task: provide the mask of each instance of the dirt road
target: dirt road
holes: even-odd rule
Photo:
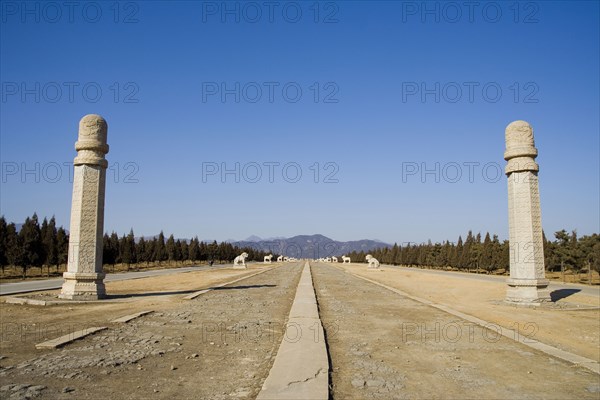
[[[301,271],[301,263],[290,263],[237,283],[211,291],[193,300],[182,300],[190,281],[181,275],[173,276],[180,284],[171,286],[182,291],[155,298],[151,306],[156,312],[122,325],[108,324],[110,329],[73,343],[60,350],[35,350],[34,344],[40,341],[41,331],[35,329],[35,324],[50,324],[52,314],[64,323],[70,311],[80,326],[105,323],[113,317],[146,308],[151,304],[142,300],[134,303],[118,304],[36,307],[2,304],[2,322],[17,321],[30,328],[30,335],[4,329],[0,352],[4,359],[0,360],[1,399],[21,399],[30,397],[75,399],[209,399],[255,398],[268,373],[280,342]],[[135,285],[148,285],[148,280],[142,279],[121,284],[124,291],[136,290]],[[50,332],[43,332],[43,336],[57,337]],[[119,292],[115,286],[111,292]]]
[[[148,399],[255,399],[268,374],[281,341],[304,262],[292,263],[253,266],[247,270],[218,269],[107,283],[111,300],[86,304],[66,304],[45,307],[0,303],[0,398],[5,399]],[[500,335],[492,329],[486,329],[361,279],[351,274],[363,275],[433,300],[443,300],[466,313],[476,314],[502,327],[533,320],[540,329],[535,338],[553,341],[570,350],[593,355],[593,346],[599,340],[593,311],[551,311],[511,308],[491,301],[501,295],[494,283],[402,272],[394,270],[369,272],[360,264],[337,265],[312,263],[312,275],[331,361],[331,397],[335,399],[397,399],[401,398],[488,399],[511,398],[542,399],[600,399],[600,375],[539,352]],[[34,344],[92,326],[108,326],[105,330],[56,350],[37,350]],[[144,310],[155,311],[125,324],[111,323],[112,319]],[[210,287],[217,288],[192,300],[183,300],[186,295]],[[262,271],[261,274],[221,288],[216,285]]]
[[[599,399],[600,384],[598,375],[541,353],[501,336],[496,332],[472,325],[451,315],[396,294],[379,286],[366,282],[327,264],[314,264],[312,271],[321,319],[325,328],[332,367],[331,392],[333,399],[399,399],[403,398],[488,399],[510,398],[577,399],[586,398]]]

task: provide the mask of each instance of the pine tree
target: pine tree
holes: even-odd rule
[[[8,264],[7,247],[7,239],[8,233],[7,224],[4,216],[0,216],[0,266],[2,269],[2,273],[4,276],[5,268]]]
[[[146,262],[147,266],[148,266],[150,262],[154,262],[155,261],[154,256],[157,240],[156,238],[151,239],[153,240],[148,240],[146,243],[145,247],[144,258]]]
[[[181,242],[181,258],[182,262],[188,261],[189,259],[189,246],[187,242],[185,240]]]
[[[168,239],[166,243],[165,248],[168,260],[172,261],[176,260],[176,246],[173,234],[171,234]]]
[[[577,264],[577,255],[575,249],[574,242],[577,243],[576,236],[576,232],[573,232],[574,238],[568,233],[563,229],[563,230],[555,232],[555,236],[558,242],[556,248],[555,255],[556,253],[558,263],[564,263],[565,270],[570,269],[579,270],[579,266]]]
[[[43,252],[43,248],[37,214],[35,212],[31,218],[27,218],[19,233],[20,240],[21,240],[23,251],[23,264],[21,265],[23,273],[23,278],[25,278],[28,267],[41,267],[44,260]]]
[[[176,262],[178,261],[182,261],[183,254],[182,253],[182,246],[181,241],[182,240],[178,239],[177,240],[175,243],[175,251],[174,258]]]
[[[459,236],[458,241],[452,256],[452,267],[457,268],[461,268],[461,260],[463,256],[463,241],[461,236]]]
[[[135,247],[135,252],[137,256],[137,262],[139,263],[148,261],[146,257],[147,256],[146,249],[146,240],[142,236],[137,243]]]
[[[123,235],[120,241],[119,245],[121,262],[127,264],[127,270],[130,270],[130,265],[136,263],[137,259],[136,260],[135,247],[135,237],[132,228],[127,236]]]
[[[42,245],[42,250],[41,254],[42,260],[42,265],[45,264],[46,256],[46,250],[44,240],[46,236],[48,229],[48,222],[46,217],[44,217],[43,221],[40,227],[40,238]]]
[[[59,265],[68,264],[68,252],[69,236],[66,232],[62,226],[57,229],[56,241],[57,249],[57,273],[59,269]]]
[[[126,244],[129,250],[130,254],[130,263],[134,264],[138,261],[137,257],[136,248],[135,236],[132,228],[130,231],[128,235],[127,236]]]
[[[16,227],[14,223],[7,224],[6,247],[6,254],[7,260],[9,265],[15,266],[20,266],[25,263],[24,256],[21,239],[17,232]]]
[[[154,248],[154,261],[158,261],[159,263],[167,259],[167,253],[165,247],[165,241],[163,231],[161,231],[156,241]]]
[[[393,265],[398,265],[399,263],[399,253],[400,251],[398,246],[397,243],[394,243],[390,253],[390,260],[389,262]]]
[[[200,247],[197,235],[191,242],[189,248],[189,258],[193,263],[199,260],[200,252]]]
[[[114,254],[111,248],[111,240],[109,235],[105,233],[103,237],[103,264],[112,265],[114,265],[115,261],[114,258]]]
[[[116,232],[113,231],[110,236],[109,245],[109,250],[111,253],[110,259],[114,271],[115,264],[119,263],[121,262],[119,245],[120,247],[120,241],[118,236]]]
[[[58,254],[57,235],[57,231],[55,218],[56,217],[52,216],[45,229],[42,229],[42,240],[44,251],[45,258],[44,262],[47,266],[48,270],[48,275],[50,274],[49,270],[51,265],[56,265],[58,268]],[[44,223],[46,220],[44,218]]]
[[[490,237],[489,232],[486,233],[480,254],[479,260],[479,264],[481,268],[485,269],[486,271],[491,272],[494,268],[493,259],[492,261],[493,254],[492,241]]]

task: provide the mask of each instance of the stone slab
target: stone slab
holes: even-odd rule
[[[192,300],[199,296],[212,290],[214,289],[205,289],[193,293],[184,297],[183,299],[186,300]]]
[[[153,312],[153,310],[147,310],[149,311],[144,311],[124,316],[111,321],[113,323],[126,323],[141,316],[149,314]]]
[[[81,338],[85,337],[91,334],[107,329],[107,327],[91,327],[62,336],[55,339],[49,340],[35,345],[36,349],[52,349],[57,348]]]
[[[31,299],[18,297],[8,297],[5,302],[8,304],[12,304],[25,305],[25,304],[32,305],[39,305],[43,306],[48,305],[48,302],[44,300]]]

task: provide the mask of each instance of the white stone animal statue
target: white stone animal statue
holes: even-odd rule
[[[248,256],[249,255],[245,252],[244,251],[241,255],[237,256],[234,260],[234,267],[246,267],[245,260]]]
[[[379,268],[380,264],[379,261],[369,254],[365,257],[368,262],[369,266],[367,267],[371,269],[375,269]]]
[[[338,258],[334,256],[332,258],[332,262],[338,263],[336,262],[338,262]]]
[[[346,256],[342,256],[343,263],[349,263],[351,262],[351,258]]]
[[[278,255],[277,262],[282,262],[284,257],[281,255],[279,257]]]
[[[271,254],[267,255],[269,256],[264,256],[264,263],[271,263],[272,261],[272,259],[273,255]]]
[[[288,258],[287,256],[283,258],[284,263],[285,262],[289,262],[289,256]]]

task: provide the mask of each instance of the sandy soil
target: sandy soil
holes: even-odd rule
[[[3,330],[0,351],[1,398],[18,399],[31,397],[81,399],[115,398],[120,399],[255,398],[267,375],[280,342],[301,270],[299,263],[290,263],[237,283],[211,291],[191,301],[181,299],[188,293],[259,271],[265,267],[255,267],[244,271],[228,269],[197,272],[111,283],[106,286],[110,294],[138,294],[132,299],[118,303],[63,305],[42,307],[1,304]],[[34,344],[88,326],[107,326],[111,328],[56,350],[36,350]],[[124,324],[113,324],[108,322],[117,317],[148,309],[156,312]]]
[[[600,382],[597,374],[550,357],[504,337],[497,337],[476,326],[470,328],[466,322],[446,313],[396,294],[379,286],[366,282],[326,264],[315,264],[312,269],[321,318],[326,330],[331,362],[333,369],[331,376],[332,397],[343,399],[399,399],[403,398],[488,399],[518,398],[523,399],[544,398],[568,399],[599,398]],[[350,267],[358,272],[360,266]],[[386,275],[370,271],[371,277],[375,274]]]
[[[398,289],[412,295],[427,299],[465,313],[513,330],[518,329],[520,334],[553,346],[600,362],[600,310],[582,310],[572,311],[556,309],[514,307],[503,302],[506,291],[506,286],[502,279],[496,282],[476,281],[466,278],[460,273],[431,274],[417,269],[405,269],[383,266],[381,272],[368,271],[365,264],[339,264],[338,267]],[[566,306],[586,305],[600,307],[600,297],[575,293],[558,301]]]
[[[218,269],[107,283],[107,291],[114,299],[92,304],[66,304],[47,307],[0,304],[0,398],[96,399],[101,398],[130,399],[255,398],[267,376],[282,338],[303,262],[265,265],[255,264],[247,270]],[[460,319],[353,276],[348,271],[512,329],[518,324],[523,334],[583,356],[599,360],[599,311],[575,311],[517,308],[503,304],[504,283],[468,280],[459,274],[427,274],[417,270],[382,267],[383,271],[369,272],[364,264],[343,265],[313,264],[313,278],[332,363],[331,394],[336,399],[448,398],[600,398],[600,376],[469,324]],[[36,350],[34,344],[92,326],[109,326],[108,330],[100,332],[56,350]],[[187,294],[259,272],[264,273],[202,295],[193,301],[182,300]],[[595,305],[599,297],[575,294],[560,301],[575,304]],[[112,319],[144,310],[156,311],[125,324],[110,323]]]

